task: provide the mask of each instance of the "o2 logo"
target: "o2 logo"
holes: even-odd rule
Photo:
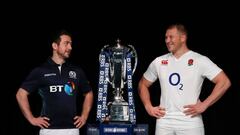
[[[178,88],[179,90],[183,90],[183,85],[184,84],[180,83],[181,79],[180,75],[177,73],[172,73],[169,77],[169,83],[173,86],[180,86]]]

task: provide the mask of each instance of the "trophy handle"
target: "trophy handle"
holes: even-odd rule
[[[134,67],[132,72],[132,76],[133,75],[135,71],[137,66],[138,58],[137,53],[135,49],[132,45],[127,45],[134,51],[130,52],[134,55],[132,56],[135,57],[135,62]]]
[[[135,59],[134,63],[135,61],[134,66],[132,71],[132,75],[133,75],[136,69],[138,63],[136,62],[138,62],[138,58],[137,53],[135,49],[132,45],[128,45],[128,47],[132,49],[130,52]],[[126,73],[124,73],[124,78],[126,78]],[[124,86],[127,82],[126,80],[124,83]]]
[[[105,48],[106,50],[109,46],[110,45],[106,45],[101,49],[101,53],[99,55],[99,62],[102,60],[100,58],[102,53],[105,52]],[[105,79],[107,80],[106,81],[112,85],[114,83],[110,81],[109,77]],[[108,59],[110,65],[110,60],[110,59],[108,55],[106,59]],[[112,66],[110,66],[110,67],[111,67]]]

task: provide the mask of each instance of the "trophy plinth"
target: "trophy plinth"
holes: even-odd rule
[[[116,92],[114,97],[114,101],[109,103],[110,113],[109,118],[110,122],[129,122],[129,104],[125,101],[120,93],[121,93],[119,89],[117,89],[113,92]]]
[[[129,107],[127,102],[125,101],[117,102],[119,101],[114,101],[110,106],[110,121],[115,122],[129,122]]]

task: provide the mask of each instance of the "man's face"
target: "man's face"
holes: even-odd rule
[[[72,41],[70,36],[66,35],[62,35],[61,37],[60,35],[61,40],[58,46],[56,51],[58,52],[56,53],[64,59],[67,58],[69,58],[71,53],[72,47]]]
[[[165,42],[169,52],[175,53],[175,52],[179,50],[179,48],[181,48],[183,42],[182,39],[182,35],[175,27],[170,29],[169,28],[166,32],[165,37]]]

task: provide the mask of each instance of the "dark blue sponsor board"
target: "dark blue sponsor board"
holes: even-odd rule
[[[93,124],[88,124],[87,129],[87,135],[148,135],[148,125],[146,124],[138,124],[134,125],[130,124],[99,124],[101,125]]]

